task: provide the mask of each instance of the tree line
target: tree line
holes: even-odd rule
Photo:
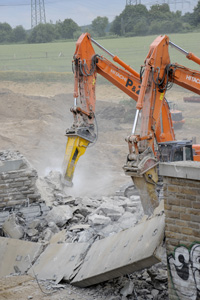
[[[82,32],[89,32],[94,37],[102,37],[115,35],[116,36],[143,36],[153,34],[166,34],[173,33],[190,32],[196,30],[200,30],[200,0],[199,0],[192,13],[187,13],[182,16],[181,11],[171,12],[169,5],[165,3],[160,5],[158,4],[152,5],[150,9],[148,10],[145,5],[140,4],[136,5],[127,5],[121,13],[120,15],[116,16],[113,22],[109,23],[108,18],[99,16],[93,20],[91,25],[80,27],[71,19],[66,19],[63,21],[57,21],[54,25],[53,22],[45,24],[40,24],[32,29],[27,31],[20,25],[13,29],[8,23],[0,23],[0,43],[17,43],[21,42],[36,43],[42,43],[51,42],[55,40],[68,39],[76,39],[80,36]]]

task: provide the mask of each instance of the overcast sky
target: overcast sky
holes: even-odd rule
[[[49,22],[50,20],[54,23],[60,19],[62,21],[67,18],[71,18],[80,26],[91,24],[92,20],[93,20],[98,16],[107,16],[110,22],[115,18],[115,16],[120,14],[125,7],[126,0],[45,0],[45,5],[46,21]],[[18,25],[22,25],[26,29],[31,29],[31,0],[0,0],[0,23],[5,22],[9,23],[12,27],[16,27]],[[184,14],[187,10],[188,11],[192,12],[195,5],[197,4],[198,0],[181,1],[185,4],[180,4],[181,0],[172,1],[168,0],[170,4],[177,2],[176,6],[175,4],[171,5],[171,10],[183,10]],[[141,0],[140,2],[143,4],[147,4],[147,8],[149,9],[150,5],[157,3],[161,3],[165,0],[152,1],[154,0]]]

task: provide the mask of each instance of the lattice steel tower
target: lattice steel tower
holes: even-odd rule
[[[126,0],[126,6],[129,5],[134,5],[141,4],[141,0]]]
[[[44,23],[45,25],[46,21],[45,8],[44,0],[31,0],[31,28],[32,28],[41,23]]]

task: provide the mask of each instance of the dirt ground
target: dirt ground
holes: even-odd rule
[[[19,150],[30,162],[35,167],[38,172],[39,176],[43,176],[51,170],[62,170],[62,165],[64,156],[66,141],[65,131],[72,123],[72,116],[69,110],[73,103],[73,86],[70,84],[55,84],[33,83],[23,84],[8,82],[0,82],[0,141],[1,149],[6,149]],[[77,167],[74,178],[74,184],[73,188],[69,190],[69,194],[82,195],[90,195],[90,193],[102,195],[113,193],[122,185],[131,181],[123,173],[122,167],[126,160],[128,148],[124,138],[131,133],[133,121],[128,123],[124,122],[124,113],[126,113],[122,108],[121,100],[129,99],[122,92],[118,91],[114,86],[102,85],[97,88],[97,117],[99,132],[99,137],[97,143],[92,147],[87,149],[86,153],[80,160]],[[35,299],[33,300],[46,299],[56,300],[67,299],[72,300],[85,299],[89,300],[94,298],[86,292],[79,292],[71,287],[61,289],[52,295],[43,293],[39,288],[36,281],[31,278],[26,276],[14,277],[2,278],[0,281],[0,299],[7,299],[11,300],[24,299]],[[198,144],[200,141],[200,130],[199,113],[200,103],[185,103],[182,98],[189,94],[181,89],[175,89],[168,92],[167,96],[168,100],[176,102],[180,110],[182,110],[185,121],[184,127],[176,131],[176,139],[191,139],[195,136]]]
[[[36,300],[95,300],[100,300],[103,298],[96,296],[94,298],[94,292],[90,289],[83,289],[74,287],[68,284],[61,284],[56,286],[55,284],[50,284],[46,282],[38,282],[30,276],[23,275],[25,276],[11,276],[0,278],[0,300],[27,300],[31,299]],[[107,297],[103,297],[104,300],[108,299]]]
[[[65,134],[66,129],[72,124],[72,115],[69,108],[73,105],[73,84],[55,83],[56,84],[45,83],[30,83],[24,84],[4,81],[0,83],[0,95],[1,99],[0,104],[0,122],[1,126],[0,137],[1,149],[8,149],[19,150],[30,162],[38,171],[39,176],[43,176],[48,174],[50,170],[62,170],[62,166],[67,138]],[[125,123],[126,116],[129,112],[129,108],[122,109],[123,105],[121,101],[130,99],[127,96],[112,85],[97,85],[97,101],[96,112],[98,127],[98,140],[95,145],[87,149],[86,153],[79,160],[74,177],[74,187],[68,192],[77,195],[81,193],[87,195],[94,192],[102,194],[103,193],[114,193],[118,187],[131,180],[123,174],[122,167],[126,161],[126,157],[128,153],[128,148],[125,140],[126,136],[130,135],[134,118],[134,113],[131,117],[129,123]],[[167,99],[176,103],[179,110],[183,112],[185,123],[183,127],[175,132],[177,139],[191,139],[196,136],[197,143],[200,143],[199,103],[185,103],[182,98],[189,95],[188,91],[179,88],[167,91]]]

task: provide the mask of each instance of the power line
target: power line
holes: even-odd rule
[[[1,7],[11,7],[24,6],[30,6],[30,4],[24,4],[26,3],[22,4],[0,4]]]

